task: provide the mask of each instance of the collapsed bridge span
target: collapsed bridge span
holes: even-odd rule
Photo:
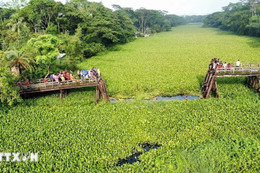
[[[224,66],[219,64],[221,64],[221,63],[219,59],[212,59],[207,72],[206,76],[202,85],[201,92],[203,96],[203,98],[207,98],[206,99],[210,97],[210,93],[212,92],[217,96],[215,97],[219,97],[219,95],[217,85],[217,78],[224,77],[247,77],[247,80],[246,80],[248,87],[253,89],[257,92],[260,92],[260,63],[245,63],[237,65],[238,64],[233,63],[229,63]]]

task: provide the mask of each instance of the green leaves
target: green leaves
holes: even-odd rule
[[[0,167],[6,172],[22,171],[33,172],[241,172],[259,172],[260,150],[259,146],[260,122],[259,114],[260,110],[259,96],[244,85],[244,78],[235,78],[218,79],[218,85],[221,97],[220,99],[213,98],[206,100],[202,99],[191,101],[149,102],[142,99],[160,95],[175,95],[181,93],[192,93],[200,96],[200,85],[203,81],[209,62],[213,55],[224,61],[231,62],[239,58],[242,62],[257,62],[260,55],[258,48],[252,47],[247,43],[253,39],[246,37],[241,37],[217,30],[201,28],[198,25],[175,27],[172,32],[158,34],[149,38],[140,38],[133,42],[125,45],[121,45],[119,51],[115,51],[89,59],[80,65],[80,69],[88,69],[94,66],[100,69],[106,82],[109,95],[115,97],[137,97],[136,101],[94,104],[95,88],[72,90],[64,100],[60,100],[57,93],[43,97],[28,99],[16,106],[0,108],[0,128],[1,132],[0,151],[21,152],[27,152],[31,151],[39,153],[39,163],[11,163],[1,162]],[[134,151],[142,150],[138,144],[147,142],[163,144],[160,148],[144,153],[140,158],[140,162],[119,167],[115,166],[119,159],[128,157]],[[44,41],[37,39],[30,42],[33,44],[40,40],[44,46],[36,47],[38,52],[43,52],[48,47],[52,47],[51,41]],[[88,48],[93,49],[98,46],[89,44]]]
[[[2,63],[1,67],[0,68],[0,100],[2,104],[2,106],[0,103],[0,107],[5,105],[6,103],[11,106],[12,105],[18,101],[20,101],[20,96],[17,87],[13,87],[15,86],[18,79],[18,78],[11,74],[10,68],[7,67],[5,63]]]
[[[48,35],[43,35],[36,38],[33,38],[29,40],[27,44],[37,50],[37,54],[35,58],[37,64],[40,65],[40,64],[45,65],[48,72],[49,74],[49,71],[50,67],[57,58],[58,54],[59,56],[59,51],[57,47],[59,43],[58,37],[51,35],[46,34]]]

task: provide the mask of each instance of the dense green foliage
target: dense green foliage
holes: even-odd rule
[[[138,99],[145,95],[152,96],[159,94],[166,95],[172,95],[182,92],[190,92],[199,95],[200,86],[206,73],[209,61],[214,56],[228,62],[236,61],[238,57],[243,62],[257,62],[260,55],[259,48],[260,39],[235,35],[215,29],[202,28],[194,25],[178,27],[170,32],[158,34],[149,38],[139,38],[135,41],[122,46],[120,51],[111,52],[107,55],[97,56],[81,64],[81,68],[88,68],[93,66],[100,67],[107,84],[110,96],[119,97],[123,95],[126,97],[136,96],[137,101],[129,101],[114,103],[106,103],[94,104],[95,88],[89,89],[74,90],[61,102],[56,93],[50,96],[26,100],[22,103],[11,108],[1,107],[0,112],[1,139],[0,144],[0,151],[7,152],[39,152],[39,162],[34,163],[28,162],[0,162],[0,167],[3,172],[119,172],[260,172],[260,166],[260,142],[259,115],[260,109],[259,94],[255,93],[244,85],[245,78],[236,78],[218,79],[220,99],[212,98],[207,100],[181,101],[155,101],[151,102]],[[163,146],[140,155],[140,161],[133,164],[126,164],[121,167],[115,166],[119,159],[128,157],[132,152],[141,150],[138,144],[144,142],[159,143]]]
[[[46,78],[49,75],[50,71],[50,67],[54,62],[59,54],[59,52],[57,46],[59,44],[58,39],[57,37],[50,35],[42,35],[37,38],[33,38],[28,41],[28,45],[36,50],[37,55],[35,57],[35,62],[40,66],[46,66],[47,72]]]
[[[176,16],[172,17],[170,14],[167,18],[162,11],[142,9],[134,10],[127,8],[123,8],[115,5],[116,10],[114,11],[105,7],[100,3],[95,3],[82,0],[73,0],[69,1],[65,4],[51,0],[30,0],[28,4],[24,4],[20,9],[17,5],[0,8],[1,19],[0,26],[3,31],[1,34],[1,49],[5,51],[10,47],[14,46],[18,49],[25,45],[28,40],[36,35],[47,34],[60,35],[63,33],[67,33],[70,35],[74,35],[79,26],[81,29],[82,35],[79,39],[82,41],[83,49],[77,56],[82,56],[89,57],[109,47],[119,43],[125,43],[133,40],[136,30],[146,34],[170,30],[172,26],[183,24],[183,22],[180,22],[181,17]]]
[[[176,26],[186,24],[187,21],[182,17],[175,15],[166,15],[166,19],[170,22],[171,27],[175,27]]]
[[[184,18],[187,24],[188,23],[203,23],[203,20],[208,16],[206,15],[192,15],[190,16],[184,16]]]
[[[103,6],[101,3],[88,2],[87,0],[71,0],[63,4],[54,0],[31,0],[27,2],[26,0],[13,0],[4,4],[0,3],[0,50],[5,52],[9,59],[5,68],[16,68],[20,78],[23,79],[29,78],[34,79],[46,77],[51,73],[67,70],[76,70],[76,64],[80,62],[85,58],[88,58],[106,50],[115,49],[117,44],[121,44],[129,42],[135,39],[135,36],[145,36],[149,34],[165,31],[169,31],[171,27],[183,24],[183,19],[175,15],[166,16],[162,11],[155,10],[139,9],[135,10],[123,8],[119,6],[115,5],[116,10],[112,10]],[[66,54],[66,58],[58,59],[60,53]]]
[[[134,10],[130,8],[123,8],[118,5],[114,5],[113,7],[117,12],[122,13],[128,14],[136,28],[138,29],[136,30],[142,33],[140,34],[148,34],[155,33],[163,31],[169,31],[171,28],[176,26],[185,24],[185,22],[184,18],[176,15],[171,14],[167,14],[163,11],[154,10],[150,10],[142,8],[140,9]]]
[[[9,63],[8,59],[3,51],[0,51],[0,65],[1,63],[0,70],[0,84],[1,88],[0,97],[0,101],[5,104],[2,106],[0,102],[0,107],[5,105],[6,104],[11,105],[15,102],[20,100],[19,94],[17,88],[13,87],[16,83],[17,79],[18,78],[11,74],[10,67],[9,69],[7,63]]]
[[[246,3],[242,2],[236,3],[231,3],[227,6],[223,8],[224,12],[217,12],[207,16],[204,21],[204,25],[207,26],[212,27],[216,27],[220,28],[224,30],[228,30],[238,34],[243,35],[260,36],[260,6],[257,0],[247,0]]]

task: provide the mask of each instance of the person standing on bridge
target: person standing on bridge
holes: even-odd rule
[[[70,72],[70,79],[73,80],[74,80],[73,72],[71,70]]]
[[[236,67],[239,67],[240,65],[240,61],[239,59],[236,63]]]
[[[22,85],[22,82],[20,80],[17,82],[17,86],[21,89]]]
[[[231,68],[231,64],[229,63],[228,62],[227,68],[230,69]]]
[[[44,83],[48,83],[48,79],[46,78],[44,78]]]
[[[226,69],[227,65],[226,61],[223,65],[223,68]]]
[[[50,77],[50,81],[53,82],[54,80],[53,75],[55,74],[51,74]]]
[[[25,82],[25,85],[28,86],[30,85],[29,79],[27,78]]]
[[[81,77],[81,70],[78,70],[77,73],[80,80]]]
[[[55,75],[54,73],[53,77],[56,83],[57,81],[59,84],[59,77],[60,79],[59,74]]]

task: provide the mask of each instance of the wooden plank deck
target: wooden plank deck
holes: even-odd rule
[[[26,94],[38,93],[42,92],[55,91],[67,89],[80,88],[97,86],[98,85],[98,81],[96,80],[71,80],[67,81],[61,82],[56,82],[38,83],[30,84],[29,86],[23,85],[19,88],[20,92],[21,95]]]
[[[232,77],[249,76],[260,76],[260,67],[234,67],[230,68],[217,68],[216,71],[216,77]]]

